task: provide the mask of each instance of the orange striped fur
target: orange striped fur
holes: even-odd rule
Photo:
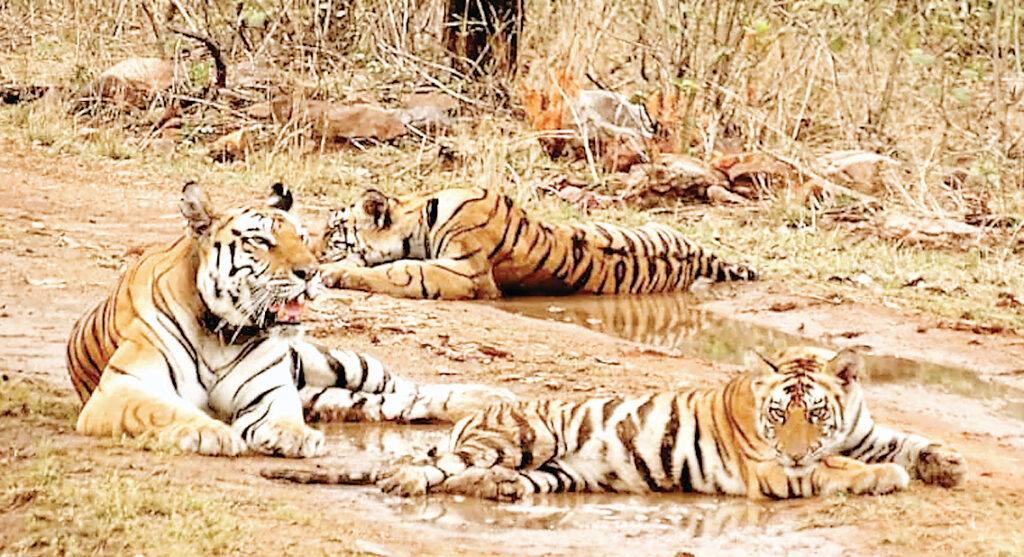
[[[67,348],[67,365],[72,384],[84,404],[76,426],[81,434],[107,436],[152,436],[164,444],[203,454],[234,455],[247,451],[293,457],[314,456],[322,451],[323,434],[305,425],[305,419],[381,420],[457,419],[491,401],[510,400],[511,395],[501,390],[459,385],[416,385],[392,375],[372,356],[322,347],[305,340],[299,319],[303,304],[321,292],[320,272],[303,228],[288,212],[292,196],[279,184],[274,186],[268,205],[216,211],[195,183],[184,188],[181,206],[189,230],[168,246],[150,250],[128,268],[109,297],[93,305],[75,324]]]
[[[651,224],[630,229],[608,224],[548,224],[531,219],[526,212],[501,192],[476,188],[459,188],[392,198],[371,190],[350,206],[333,213],[324,232],[320,256],[326,285],[414,298],[492,298],[507,294],[563,294],[579,292],[606,294],[681,291],[688,289],[694,280],[702,277],[717,281],[756,279],[753,269],[724,261],[665,225]]]

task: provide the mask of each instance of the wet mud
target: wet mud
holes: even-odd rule
[[[834,349],[839,347],[727,317],[701,309],[699,300],[686,293],[638,296],[605,297],[593,296],[512,298],[491,303],[500,309],[533,318],[569,323],[638,343],[666,350],[681,357],[696,357],[749,366],[757,366],[757,353],[768,355],[786,347],[796,345],[814,345]],[[1011,429],[1024,427],[1024,390],[991,380],[969,370],[923,361],[868,353],[864,359],[869,373],[864,382],[870,388],[896,385],[911,386],[939,394],[965,399],[960,405],[978,402],[995,415],[1008,421]]]
[[[832,540],[832,531],[801,530],[799,541],[791,524],[817,506],[817,501],[754,502],[738,497],[718,497],[694,494],[569,494],[534,496],[509,504],[450,495],[404,498],[385,495],[372,486],[334,486],[312,485],[304,487],[319,505],[342,506],[394,528],[410,528],[435,541],[440,552],[470,531],[473,538],[488,540],[505,553],[560,555],[608,555],[625,553],[639,555],[677,555],[680,551],[701,552],[714,548],[726,554],[746,555],[752,538],[763,538],[779,549],[798,546],[832,555],[842,554],[841,546]],[[406,455],[420,454],[444,438],[448,427],[436,425],[397,426],[385,424],[327,424],[322,427],[328,438],[328,454],[308,464],[350,470],[378,469]],[[380,554],[405,555],[401,546],[383,546],[373,549]],[[735,543],[735,553],[728,548]]]

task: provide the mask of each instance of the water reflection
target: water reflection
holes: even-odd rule
[[[684,356],[696,356],[738,364],[748,364],[752,349],[768,353],[797,344],[812,345],[819,344],[793,335],[727,318],[696,308],[692,298],[684,293],[635,296],[590,296],[513,298],[490,302],[500,309],[529,317],[569,323],[636,342],[674,351]],[[893,383],[942,388],[952,394],[994,402],[1000,415],[1024,421],[1024,391],[984,380],[974,373],[966,370],[889,356],[868,356],[866,360],[868,371],[867,382],[875,384]]]
[[[501,531],[517,530],[600,531],[604,534],[620,534],[627,537],[637,531],[663,530],[680,539],[714,537],[746,528],[760,530],[770,523],[778,523],[793,506],[787,502],[759,503],[744,498],[720,497],[692,494],[567,494],[533,496],[515,503],[499,503],[480,499],[446,495],[412,498],[401,498],[384,495],[372,487],[341,487],[332,489],[317,485],[320,496],[350,505],[357,499],[372,512],[447,528],[468,524],[483,525]],[[450,427],[435,425],[412,425],[342,423],[322,425],[328,439],[327,456],[316,459],[307,465],[360,473],[370,470],[379,470],[403,456],[422,454],[446,435]]]
[[[747,353],[753,349],[772,351],[801,342],[799,337],[729,319],[698,309],[689,296],[684,293],[635,296],[589,296],[508,298],[489,303],[503,310],[529,317],[565,322],[633,341],[678,352],[684,355],[697,355],[738,364],[743,363]]]

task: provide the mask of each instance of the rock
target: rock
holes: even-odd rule
[[[891,158],[871,152],[854,150],[831,153],[820,158],[826,165],[824,171],[825,175],[838,183],[864,194],[876,196],[887,193],[893,193],[900,188],[900,166],[898,162]]]
[[[119,104],[134,106],[143,106],[151,96],[167,91],[173,86],[175,79],[175,64],[163,58],[141,57],[133,57],[120,62],[105,71],[81,90],[77,96],[79,100],[105,100]]]
[[[451,114],[460,107],[458,101],[449,95],[437,92],[417,93],[409,96],[405,101],[403,107],[394,110],[393,115],[404,124],[419,127],[436,127],[448,125],[451,121]]]
[[[726,173],[729,181],[732,185],[731,192],[753,199],[774,196],[781,192],[788,193],[791,188],[800,183],[799,174],[793,166],[777,159],[766,153],[750,152],[726,155],[713,160],[712,166]]]
[[[382,141],[392,140],[408,132],[406,127],[391,111],[377,106],[364,103],[346,104],[329,101],[294,99],[287,97],[279,97],[270,103],[270,112],[277,122],[295,121],[299,126],[310,126],[316,135],[330,139],[374,139]]]
[[[643,204],[666,200],[704,201],[709,199],[708,189],[713,188],[720,201],[726,197],[735,200],[740,197],[729,191],[730,184],[725,174],[699,159],[683,155],[669,154],[661,154],[651,164],[637,164],[632,167],[625,181],[626,190],[622,196],[628,200],[639,201]]]

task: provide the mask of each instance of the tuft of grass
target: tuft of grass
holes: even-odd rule
[[[1019,526],[1024,520],[1024,513],[1018,497],[1008,499],[1002,488],[974,485],[950,498],[946,490],[916,485],[913,490],[879,497],[848,497],[837,495],[825,501],[824,507],[808,517],[804,527],[827,527],[845,524],[859,524],[865,534],[864,545],[877,544],[879,552],[894,549],[924,555],[1024,555],[1024,541],[1019,534]],[[985,529],[978,529],[975,518],[985,516]]]
[[[137,473],[111,470],[98,474],[76,475],[70,465],[71,460],[66,453],[39,446],[35,456],[22,471],[11,474],[3,489],[6,500],[25,500],[27,493],[32,493],[21,537],[6,549],[15,554],[28,551],[56,554],[121,553],[141,553],[157,555],[242,553],[254,533],[251,526],[236,518],[240,510],[258,505],[254,499],[227,500],[213,493],[205,493],[187,486],[170,486],[143,478]]]
[[[125,469],[104,464],[101,468],[44,440],[37,444],[31,458],[6,471],[0,483],[0,506],[22,516],[16,528],[0,536],[5,542],[4,555],[39,554],[251,555],[253,545],[268,529],[288,525],[292,530],[316,524],[317,518],[313,511],[294,507],[289,503],[266,500],[248,492],[183,484],[168,476],[154,476],[141,465]],[[317,541],[315,546],[335,554],[348,553],[349,538],[342,534],[329,541]],[[287,542],[287,538],[269,541],[280,550]]]
[[[0,417],[13,417],[31,422],[52,421],[73,425],[78,413],[78,404],[71,394],[44,383],[33,381],[7,372],[0,376]]]

